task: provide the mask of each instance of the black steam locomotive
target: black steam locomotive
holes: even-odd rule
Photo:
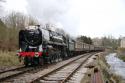
[[[104,49],[101,47],[95,47],[95,46],[83,43],[84,42],[76,41],[74,40],[69,37],[64,36],[64,35],[51,30],[44,29],[39,26],[41,25],[37,25],[35,26],[29,26],[24,30],[20,30],[19,35],[19,48],[20,50],[18,54],[19,58],[23,61],[26,66],[31,65],[43,65],[45,63],[50,63],[60,61],[60,60],[68,58],[73,56],[74,55],[80,54],[85,52],[96,51],[101,51]]]

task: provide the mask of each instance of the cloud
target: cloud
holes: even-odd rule
[[[125,27],[125,8],[123,3],[122,0],[85,0],[83,1],[82,2],[81,7],[80,7],[82,11],[80,11],[81,13],[80,18],[81,16],[80,20],[80,24],[79,33],[80,34],[88,35],[92,37],[96,37],[96,36],[100,37],[104,35],[108,35],[112,34],[114,36],[118,36],[122,31],[123,30],[116,31],[119,29],[123,29],[120,27]]]

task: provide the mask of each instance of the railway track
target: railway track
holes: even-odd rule
[[[25,73],[29,71],[31,71],[35,68],[31,67],[27,68],[22,66],[22,67],[12,69],[0,72],[0,82],[2,82],[6,80],[17,76]]]
[[[13,83],[14,81],[15,79],[16,81],[16,77],[20,77],[24,75],[25,74],[30,73],[28,74],[32,73],[32,74],[42,70],[43,69],[52,64],[47,64],[49,65],[43,66],[29,67],[22,67],[24,66],[21,67],[8,70],[1,72],[0,77],[0,83],[2,82],[7,83]],[[54,64],[54,63],[53,62],[53,64]]]
[[[34,83],[64,83],[68,82],[69,83],[68,80],[70,80],[70,79],[74,73],[76,73],[78,69],[80,69],[81,66],[93,55],[95,54],[90,54],[87,56],[83,56],[72,61],[58,68],[57,68],[54,70],[47,73],[41,77],[31,82]]]
[[[0,74],[11,71],[20,70],[26,67],[24,66],[19,66],[21,67],[17,67],[9,69],[8,69],[1,71],[0,70]]]
[[[79,69],[82,64],[86,62],[89,57],[91,57],[91,55],[96,54],[94,53],[86,53],[88,54],[84,54],[83,56],[79,55],[81,56],[77,56],[77,58],[73,57],[75,58],[71,60],[68,61],[70,62],[65,63],[59,62],[61,63],[61,67],[60,65],[57,66],[60,66],[54,69],[54,70],[47,73],[41,77],[39,79],[39,77],[36,79],[31,80],[33,81],[25,82],[22,83],[26,83],[32,83],[30,82],[35,83],[37,83],[42,81],[43,79],[45,82],[44,78],[48,78],[48,77],[51,73],[53,76],[54,72],[59,71],[60,71],[60,74],[62,71],[62,74],[64,70],[67,71],[68,75],[67,73],[68,76],[65,78],[64,77],[60,78],[57,79],[61,79],[63,80],[61,80],[62,82],[63,83],[70,79],[70,78],[77,70],[78,69]],[[52,63],[54,64],[50,64],[42,67],[41,66],[35,67],[27,67],[29,68],[21,67],[10,70],[8,70],[1,72],[0,73],[0,83],[2,82],[3,83],[13,83],[13,82],[15,83],[14,80],[19,79],[20,79],[21,75],[23,78],[23,75],[28,74],[28,75],[32,74],[36,74],[35,73],[45,69],[49,69],[50,66],[52,66],[52,67],[58,63]],[[48,83],[52,83],[54,81],[50,80],[49,80],[50,82]],[[61,69],[65,69],[63,70],[61,71]],[[21,80],[23,80],[22,77]],[[90,56],[86,56],[87,55],[88,55]],[[64,78],[65,79],[63,79],[61,78]],[[18,83],[17,81],[16,83]],[[19,82],[21,83],[23,82]],[[85,59],[82,59],[83,58]],[[71,66],[68,66],[69,65]]]

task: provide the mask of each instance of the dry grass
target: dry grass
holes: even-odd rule
[[[20,65],[20,63],[17,56],[16,57],[16,52],[4,52],[0,51],[0,66],[13,66]]]
[[[112,74],[112,78],[114,79],[116,83],[125,83],[125,79],[124,81],[121,76],[114,74]]]

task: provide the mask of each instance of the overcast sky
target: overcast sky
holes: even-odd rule
[[[32,15],[33,16],[37,18],[42,22],[52,22],[57,24],[67,32],[71,34],[72,35],[76,36],[80,35],[84,35],[92,37],[100,37],[106,35],[112,35],[116,37],[119,37],[119,35],[125,36],[125,0],[7,0],[6,4],[4,6],[6,12],[14,10],[15,11],[23,12],[23,13]]]

